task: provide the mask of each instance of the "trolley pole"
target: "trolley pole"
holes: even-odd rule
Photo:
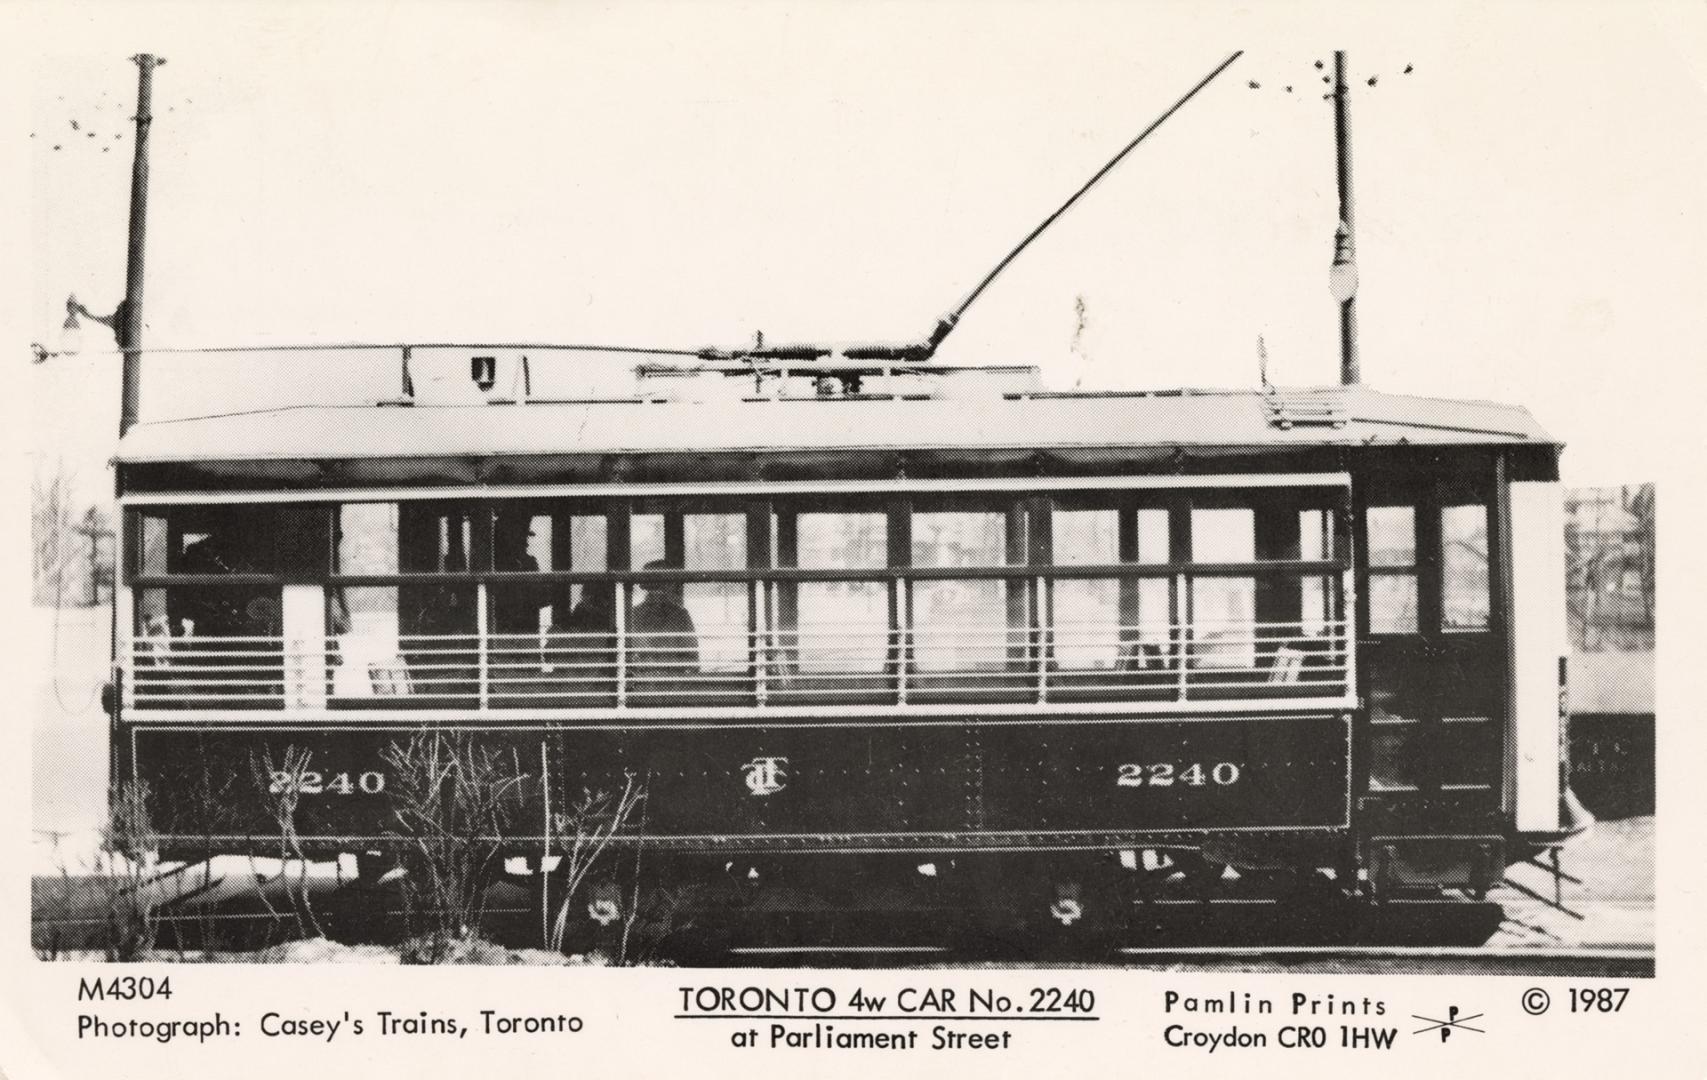
[[[1334,84],[1332,88],[1339,218],[1336,234],[1331,287],[1340,305],[1341,385],[1354,385],[1360,383],[1355,297],[1357,286],[1354,234],[1355,227],[1346,55],[1342,49],[1334,52]]]
[[[125,293],[117,314],[115,333],[122,355],[120,433],[121,438],[137,420],[139,408],[140,349],[142,342],[145,254],[149,168],[149,134],[152,121],[151,108],[152,75],[155,68],[165,63],[164,59],[145,53],[132,57],[139,70],[137,105],[134,119],[136,130],[131,184]]]

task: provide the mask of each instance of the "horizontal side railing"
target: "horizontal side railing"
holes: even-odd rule
[[[314,638],[141,635],[125,646],[126,706],[137,710],[316,709],[434,709],[478,711],[628,709],[706,705],[782,710],[824,704],[899,706],[917,703],[1185,702],[1350,697],[1354,675],[1350,624],[1344,617],[1285,620],[1120,618],[1113,609],[1136,606],[1118,598],[1120,580],[1165,580],[1169,612],[1188,611],[1193,584],[1226,573],[1110,576],[1106,597],[1051,616],[1053,583],[1087,577],[1017,568],[999,574],[855,575],[804,578],[881,587],[843,605],[839,614],[776,602],[779,591],[800,588],[801,577],[746,578],[752,594],[686,598],[696,629],[634,630],[628,607],[633,588],[618,586],[626,617],[592,629],[495,630],[436,634],[336,631]],[[1341,576],[1322,574],[1326,610],[1344,613]],[[994,577],[1007,583],[1008,594],[994,603],[971,584]],[[939,586],[928,594],[914,586],[927,582],[968,582],[964,595]]]

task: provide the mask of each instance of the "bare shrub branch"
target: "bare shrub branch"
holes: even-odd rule
[[[436,964],[448,958],[455,941],[478,937],[485,914],[485,887],[494,874],[525,778],[515,760],[506,764],[499,752],[477,745],[469,735],[423,730],[404,742],[393,742],[382,754],[391,774],[386,790],[392,798],[393,831],[406,843],[409,859],[403,885],[405,913],[418,946],[405,951],[405,959]]]

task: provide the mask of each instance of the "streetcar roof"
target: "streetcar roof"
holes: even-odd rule
[[[1309,392],[1308,401],[1332,402],[1332,414],[1277,411],[1274,396],[1260,392],[1206,391],[818,400],[532,402],[522,405],[307,406],[136,424],[121,442],[117,459],[126,463],[288,459],[406,459],[415,457],[891,450],[1013,451],[1153,447],[1278,449],[1317,446],[1397,446],[1551,445],[1555,442],[1521,406],[1385,394],[1362,386]]]

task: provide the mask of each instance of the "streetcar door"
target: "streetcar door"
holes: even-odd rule
[[[1375,830],[1498,830],[1502,802],[1505,659],[1496,630],[1490,583],[1491,491],[1456,481],[1369,492],[1360,507],[1359,689],[1365,705],[1361,746],[1362,806],[1375,812]]]

